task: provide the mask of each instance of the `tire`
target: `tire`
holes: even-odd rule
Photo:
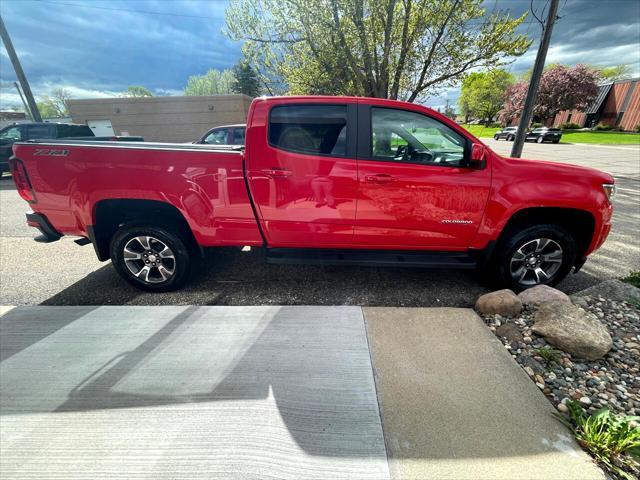
[[[515,291],[520,291],[541,284],[553,286],[565,278],[575,264],[576,252],[575,240],[567,230],[557,224],[545,224],[532,226],[516,232],[505,238],[497,248],[495,263],[496,271],[499,282]]]
[[[110,246],[110,254],[112,262],[117,272],[128,282],[140,289],[153,292],[165,292],[180,289],[188,280],[192,262],[192,258],[187,245],[187,241],[183,236],[169,229],[137,224],[128,224],[122,226],[112,238]]]
[[[494,140],[497,140],[495,141],[499,140],[499,135],[495,134],[494,136]]]
[[[544,138],[542,137],[538,137],[536,140],[537,143],[542,143],[544,142]]]
[[[515,137],[510,135],[510,136],[507,137],[507,141],[514,141],[515,139]]]
[[[557,140],[553,140],[554,145],[555,144],[558,144],[560,140],[559,139]]]

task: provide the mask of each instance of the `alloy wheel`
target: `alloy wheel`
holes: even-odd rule
[[[169,281],[175,275],[176,265],[175,255],[166,243],[152,236],[135,236],[126,243],[123,249],[123,256],[125,264],[130,273],[139,279],[147,283],[157,284]]]
[[[510,273],[512,278],[520,285],[524,287],[528,287],[544,283],[548,283],[561,268],[563,260],[563,252],[562,248],[556,241],[546,238],[538,238],[525,243],[515,251],[510,261]]]

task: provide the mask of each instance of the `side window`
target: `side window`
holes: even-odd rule
[[[245,141],[245,129],[243,128],[234,128],[233,132],[232,141],[233,145],[244,145]]]
[[[386,108],[372,107],[372,147],[371,158],[388,161],[416,163],[440,166],[460,166],[463,162],[465,154],[466,139],[449,127],[432,118],[415,112]]]
[[[281,149],[300,153],[325,155],[342,157],[346,156],[347,122],[347,105],[288,105],[275,107],[270,111],[269,130],[269,144]]]
[[[51,138],[51,125],[30,125],[28,128],[28,139],[44,139]]]
[[[228,129],[218,129],[210,133],[204,140],[204,144],[222,145],[226,145],[228,142]]]
[[[17,126],[16,127],[12,127],[4,131],[0,134],[0,138],[9,140],[14,141],[19,141],[23,139],[22,132],[22,128]]]

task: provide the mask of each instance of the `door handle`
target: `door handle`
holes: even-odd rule
[[[288,177],[292,175],[292,172],[288,170],[276,168],[272,168],[268,169],[264,169],[260,172],[267,176],[273,178],[284,178]]]
[[[393,176],[386,174],[378,174],[374,175],[366,175],[365,178],[365,183],[383,184],[390,183],[395,181],[395,178]]]

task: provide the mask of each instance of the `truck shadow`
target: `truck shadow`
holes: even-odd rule
[[[140,291],[120,278],[111,265],[107,264],[64,290],[44,301],[41,305],[338,305],[423,307],[430,306],[471,307],[478,296],[494,288],[481,272],[408,268],[346,267],[307,265],[271,265],[265,263],[261,249],[243,252],[235,248],[224,248],[209,252],[199,261],[188,285],[180,291],[157,294]],[[569,294],[599,283],[599,279],[583,271],[576,275],[571,275],[558,287]]]

